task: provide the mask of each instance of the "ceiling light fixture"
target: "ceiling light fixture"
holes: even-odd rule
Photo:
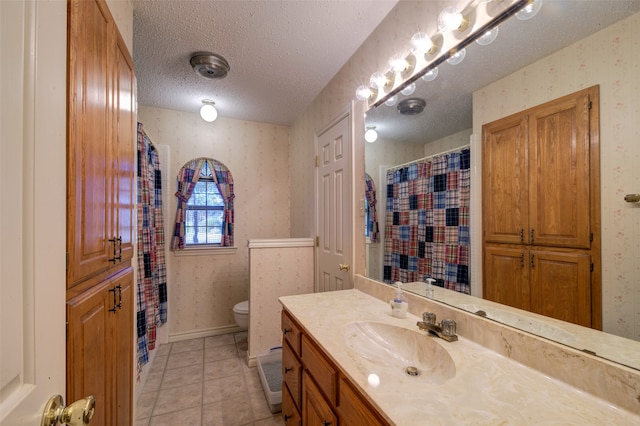
[[[202,119],[208,122],[212,122],[216,120],[218,115],[216,108],[213,106],[215,105],[214,101],[207,99],[202,100],[203,105],[200,110],[200,114]]]
[[[367,143],[372,143],[376,141],[378,136],[378,135],[375,129],[377,127],[373,126],[367,126],[367,129],[364,135],[365,141],[369,142]]]
[[[398,104],[397,108],[400,114],[405,115],[416,115],[422,113],[426,105],[425,100],[420,98],[409,98],[402,101]]]
[[[190,59],[190,64],[195,72],[201,76],[210,79],[221,79],[227,76],[227,75],[230,70],[230,66],[225,58],[217,54],[209,52],[197,52],[192,55]]]

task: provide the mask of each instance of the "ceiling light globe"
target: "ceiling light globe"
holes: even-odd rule
[[[368,127],[366,132],[365,133],[364,137],[366,142],[371,143],[375,142],[377,139],[378,135],[375,129],[375,127]]]
[[[218,115],[217,111],[213,105],[208,103],[202,106],[200,110],[200,114],[202,119],[208,122],[212,122],[216,120]]]

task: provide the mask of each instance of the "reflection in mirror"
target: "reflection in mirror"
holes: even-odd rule
[[[384,260],[387,169],[467,145],[471,142],[471,241],[470,296],[437,287],[436,299],[473,312],[484,310],[488,317],[640,370],[640,344],[629,339],[640,340],[640,306],[636,268],[630,249],[640,237],[635,206],[624,203],[624,193],[638,192],[638,188],[623,186],[622,180],[630,181],[634,168],[629,158],[640,156],[634,136],[640,133],[640,124],[633,114],[640,106],[640,88],[636,79],[640,72],[640,58],[637,52],[640,34],[632,29],[640,26],[640,1],[600,1],[596,2],[545,0],[536,17],[525,22],[512,17],[501,24],[497,38],[489,45],[469,44],[463,63],[455,65],[440,63],[435,79],[432,74],[416,81],[416,91],[408,97],[399,93],[394,105],[382,104],[367,111],[366,126],[375,126],[379,137],[375,143],[365,143],[365,171],[376,186],[380,237],[380,243],[368,242],[366,248],[367,276],[385,282]],[[604,333],[501,305],[476,297],[482,295],[480,185],[480,133],[483,124],[593,85],[601,86],[601,163],[603,328]],[[424,99],[425,110],[418,114],[400,115],[397,106],[408,98]],[[409,280],[404,289],[424,295],[424,283]]]

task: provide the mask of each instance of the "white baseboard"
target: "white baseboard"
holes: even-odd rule
[[[247,330],[235,325],[231,325],[233,326],[228,326],[212,328],[204,330],[195,331],[189,332],[175,333],[169,334],[169,342],[175,342],[193,339],[213,336],[226,334],[238,332]]]

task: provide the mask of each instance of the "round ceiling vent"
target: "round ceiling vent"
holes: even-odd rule
[[[211,79],[220,79],[226,77],[230,69],[230,65],[225,58],[214,53],[206,52],[199,52],[192,55],[190,59],[190,63],[195,72],[200,76]]]
[[[418,98],[408,98],[398,103],[397,108],[401,115],[415,115],[420,114],[425,109],[426,103],[424,99]]]

